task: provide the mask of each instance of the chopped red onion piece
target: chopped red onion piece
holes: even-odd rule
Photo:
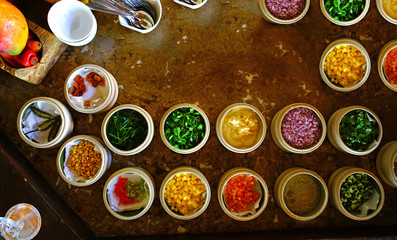
[[[271,14],[277,18],[286,20],[295,18],[300,15],[303,11],[305,7],[306,3],[306,0],[265,0],[265,3],[267,8]]]

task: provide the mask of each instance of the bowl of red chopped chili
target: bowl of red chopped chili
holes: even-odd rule
[[[318,109],[311,105],[304,103],[296,103],[283,107],[273,118],[271,124],[271,136],[276,145],[286,152],[304,154],[312,152],[322,145],[326,135],[326,123],[324,118]]]
[[[393,40],[384,45],[384,46],[381,50],[378,57],[378,72],[380,77],[385,85],[390,89],[396,92],[397,92],[397,40]]]
[[[64,92],[66,100],[72,108],[79,112],[89,114],[104,112],[110,109],[116,102],[118,95],[118,85],[116,80],[113,75],[103,68],[99,66],[91,64],[85,64],[73,69],[66,79],[64,87]]]
[[[269,22],[273,23],[282,24],[291,24],[296,22],[300,20],[305,16],[309,9],[310,5],[310,0],[293,0],[289,1],[277,0],[259,0],[258,5],[264,19]]]
[[[263,178],[257,173],[250,169],[238,167],[231,169],[225,173],[220,180],[218,186],[218,201],[223,211],[230,217],[239,221],[247,221],[255,219],[263,212],[267,205],[268,201],[268,188]]]
[[[155,187],[153,178],[147,170],[137,167],[129,167],[118,170],[109,177],[105,184],[103,192],[103,197],[104,203],[108,211],[115,217],[124,220],[131,220],[136,219],[144,215],[150,208],[154,200],[155,192]]]

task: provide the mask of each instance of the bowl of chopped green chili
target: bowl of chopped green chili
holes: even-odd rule
[[[166,146],[175,152],[185,154],[193,153],[203,147],[209,137],[210,131],[210,124],[205,112],[196,105],[185,103],[172,106],[163,116],[160,123],[160,134],[163,141]]]
[[[332,203],[342,214],[351,219],[360,221],[369,220],[378,214],[382,209],[384,202],[385,193],[382,185],[378,178],[371,172],[365,169],[349,166],[337,169],[331,176],[328,183],[328,187],[330,192],[330,198]]]
[[[349,26],[359,22],[361,20],[362,20],[367,13],[369,9],[370,4],[370,0],[320,0],[320,7],[324,15],[328,20],[337,25],[342,26]]]
[[[125,104],[114,108],[106,115],[102,123],[101,132],[102,138],[109,149],[118,154],[125,156],[137,154],[145,149],[150,143],[154,134],[154,126],[153,121],[149,113],[142,108],[138,106],[130,104]]]
[[[362,106],[349,106],[351,107],[342,108],[333,113],[330,118],[327,125],[327,135],[332,145],[340,151],[356,155],[367,155],[376,149],[379,145],[381,141],[383,133],[383,130],[381,122],[377,115],[371,110]]]

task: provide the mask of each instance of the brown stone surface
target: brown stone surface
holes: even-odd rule
[[[397,225],[396,190],[385,185],[386,199],[384,207],[380,214],[370,221],[358,222],[347,219],[329,203],[325,211],[317,219],[307,222],[297,222],[287,216],[277,205],[273,196],[273,186],[278,175],[288,168],[298,166],[314,170],[327,181],[334,170],[342,166],[351,165],[364,168],[376,173],[375,160],[378,150],[366,156],[355,156],[339,152],[326,139],[320,148],[311,154],[300,155],[283,152],[272,141],[269,128],[272,117],[284,106],[297,102],[309,103],[318,108],[327,120],[338,108],[354,105],[363,105],[373,110],[380,118],[384,127],[384,137],[380,145],[396,139],[397,127],[397,95],[386,87],[379,78],[377,70],[377,56],[383,45],[397,37],[396,27],[382,19],[373,0],[367,15],[359,24],[348,27],[340,27],[332,24],[322,15],[318,1],[312,1],[308,14],[298,23],[286,26],[271,24],[263,20],[256,1],[236,0],[211,0],[199,10],[192,10],[177,4],[170,0],[162,1],[163,16],[159,25],[152,33],[144,35],[122,27],[115,16],[103,13],[95,12],[98,23],[98,31],[94,40],[84,47],[68,47],[40,85],[35,86],[16,79],[4,71],[0,72],[1,129],[24,154],[53,187],[98,236],[149,234],[221,232],[267,230],[271,229],[278,230],[354,226]],[[100,65],[114,75],[118,82],[120,90],[116,105],[128,103],[139,105],[150,113],[155,123],[155,135],[149,147],[137,155],[126,157],[113,154],[112,166],[100,181],[91,186],[81,188],[69,186],[59,177],[54,163],[58,149],[44,150],[35,149],[25,144],[17,134],[16,119],[20,107],[31,98],[41,96],[53,97],[67,104],[63,94],[64,80],[71,70],[80,65],[89,63]],[[208,209],[198,218],[188,221],[182,221],[171,218],[162,208],[157,196],[151,209],[141,218],[133,221],[118,220],[107,211],[102,200],[103,185],[109,176],[116,171],[127,166],[139,166],[149,171],[155,180],[157,193],[163,179],[170,170],[183,165],[193,166],[202,171],[211,184],[212,196]],[[350,93],[335,92],[321,80],[318,68],[320,56],[329,42],[342,37],[350,37],[361,42],[370,54],[372,62],[371,74],[365,85]],[[259,173],[265,180],[269,188],[270,196],[268,206],[258,218],[249,222],[237,222],[226,215],[220,207],[216,196],[217,184],[223,173],[234,167],[247,167]],[[182,102],[195,103],[207,113],[211,124],[211,136],[201,151],[188,155],[180,155],[169,150],[161,140],[158,127],[162,115],[169,107]],[[218,115],[226,106],[238,102],[246,102],[260,109],[267,119],[268,131],[263,144],[256,150],[247,154],[232,153],[223,147],[218,140],[215,131],[215,123]],[[100,126],[106,113],[88,115],[76,112],[68,106],[75,123],[74,135],[86,134],[100,137]],[[37,10],[28,2],[22,8],[30,19],[36,17],[45,24],[47,5]]]

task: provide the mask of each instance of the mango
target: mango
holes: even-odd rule
[[[9,2],[5,0],[0,0],[0,54],[17,55],[22,52],[25,47],[27,42],[29,29],[25,17],[19,9]]]

